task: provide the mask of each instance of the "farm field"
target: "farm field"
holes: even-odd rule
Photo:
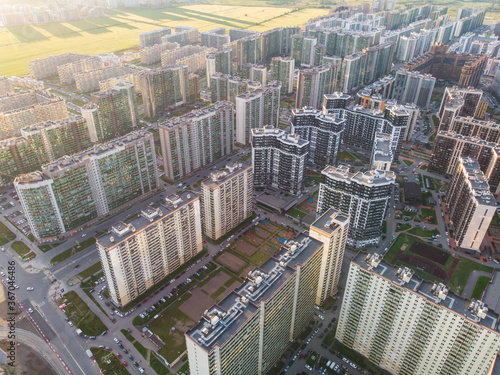
[[[221,26],[228,28],[246,28],[259,31],[282,26],[297,26],[311,18],[326,14],[329,10],[313,8],[294,10],[293,8],[264,6],[211,5],[201,4],[181,7],[161,8],[163,9],[108,10],[109,17],[67,22],[16,26],[0,28],[0,71],[7,76],[28,74],[26,63],[34,59],[69,52],[95,54],[136,49],[139,45],[139,33],[167,26],[182,25],[196,27],[202,32]]]

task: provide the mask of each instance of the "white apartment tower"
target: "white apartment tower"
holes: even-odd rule
[[[132,301],[196,255],[202,250],[202,239],[200,207],[200,200],[193,192],[184,192],[179,195],[172,195],[166,198],[164,203],[155,208],[149,207],[141,211],[139,215],[128,223],[119,222],[111,227],[107,234],[100,236],[96,242],[111,299],[117,306],[124,306]]]
[[[447,195],[447,207],[454,230],[454,238],[461,250],[467,253],[476,254],[480,252],[480,248],[487,230],[494,215],[497,207],[496,201],[490,191],[487,179],[481,171],[477,160],[470,157],[460,157],[459,161],[451,182]]]
[[[500,336],[497,328],[499,316],[478,299],[470,301],[451,293],[444,284],[425,281],[414,275],[414,271],[406,267],[398,268],[381,260],[380,254],[360,252],[351,262],[336,333],[336,338],[344,345],[358,352],[376,365],[392,374],[403,375],[425,375],[434,374],[467,375],[471,374],[480,375],[490,374],[500,346]]]
[[[342,263],[346,244],[349,225],[349,217],[342,214],[330,208],[310,226],[309,236],[323,243],[324,247],[321,266],[317,293],[316,298],[316,304],[321,305],[327,298],[336,294],[341,272]]]
[[[211,238],[216,240],[230,231],[252,215],[253,181],[253,170],[251,166],[246,164],[237,163],[225,166],[225,169],[211,173],[209,178],[201,183],[201,196],[204,234]]]

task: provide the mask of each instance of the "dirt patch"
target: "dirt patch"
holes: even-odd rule
[[[230,276],[225,273],[221,271],[219,271],[217,275],[210,279],[206,284],[201,287],[201,289],[208,293],[208,295],[210,295],[215,292],[218,288],[224,285],[224,283],[230,279]]]
[[[268,221],[267,223],[263,223],[263,222],[260,224],[259,225],[260,228],[261,226],[266,230],[272,233],[273,233],[278,229],[275,225]]]
[[[446,252],[420,242],[414,242],[409,251],[421,256],[432,261],[440,264],[445,265],[450,255]]]
[[[445,282],[447,281],[446,279],[447,275],[445,271],[441,268],[433,263],[429,260],[422,258],[419,256],[415,256],[406,254],[396,256],[393,260],[393,264],[396,264],[398,260],[400,260],[413,266],[416,268],[426,272],[441,279]]]
[[[253,245],[259,246],[261,244],[265,241],[265,238],[262,238],[257,236],[253,233],[252,232],[248,232],[245,236],[246,240],[252,244]]]
[[[181,311],[194,321],[199,321],[204,311],[213,305],[215,301],[207,295],[202,292],[200,288],[196,288],[191,291],[192,296],[178,308]]]
[[[237,274],[247,265],[247,262],[235,255],[227,251],[225,251],[217,258],[217,262],[234,273]]]
[[[241,239],[234,244],[234,245],[236,249],[242,252],[248,256],[251,256],[258,248],[247,242]]]
[[[491,226],[489,228],[489,232],[492,237],[500,237],[500,228]]]
[[[261,228],[257,228],[257,230],[253,233],[263,239],[264,239],[268,238],[271,234],[271,233]]]
[[[279,240],[283,237],[279,236],[273,236],[272,238],[268,240],[268,245],[269,243],[271,247],[272,246],[276,248],[280,248],[282,244],[284,243]]]
[[[37,353],[31,348],[24,344],[20,343],[16,347],[16,355],[15,368],[17,374],[44,375],[48,375],[57,374],[48,363],[44,361],[41,356]],[[0,346],[4,351],[8,352],[9,345],[7,340],[0,342]]]

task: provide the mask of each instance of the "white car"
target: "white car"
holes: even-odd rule
[[[83,233],[81,237],[85,237],[87,234],[85,232],[84,235]]]
[[[31,287],[27,287],[27,291],[33,291],[34,289],[34,288],[30,286]]]
[[[33,309],[32,308],[28,308],[28,311],[30,314],[33,313]]]
[[[68,323],[72,328],[74,325],[70,320]]]

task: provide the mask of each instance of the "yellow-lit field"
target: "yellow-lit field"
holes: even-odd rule
[[[328,9],[309,9],[295,10],[291,8],[226,5],[190,5],[190,6],[145,10],[109,10],[110,17],[59,23],[50,23],[33,26],[30,25],[0,28],[0,75],[22,75],[28,73],[27,62],[36,58],[68,52],[75,52],[93,54],[126,50],[138,47],[140,33],[166,26],[185,25],[199,28],[202,32],[219,26],[254,29],[260,31],[282,26],[297,26],[305,22],[310,18],[326,14]]]

